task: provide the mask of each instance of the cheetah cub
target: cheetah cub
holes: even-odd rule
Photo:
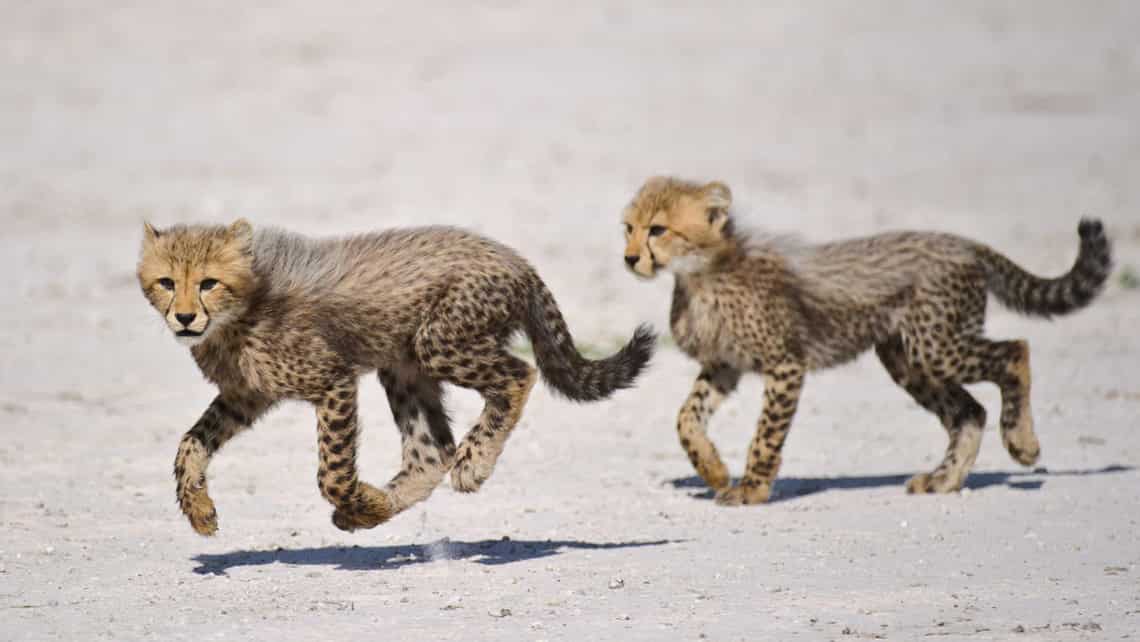
[[[177,500],[194,530],[203,535],[215,534],[218,519],[206,486],[206,469],[212,454],[283,399],[310,401],[317,414],[319,491],[335,507],[331,521],[343,531],[374,527],[428,496],[450,469],[453,488],[474,493],[485,482],[518,420],[537,376],[534,368],[509,353],[505,347],[513,334],[522,330],[532,341],[538,367],[548,384],[572,401],[595,401],[631,385],[651,357],[655,337],[647,327],[639,327],[626,347],[604,360],[587,360],[578,353],[554,298],[529,263],[507,247],[460,230],[441,227],[397,230],[338,239],[313,239],[274,229],[255,230],[242,219],[229,226],[179,225],[161,231],[146,224],[137,276],[143,293],[179,340],[186,344],[205,377],[218,386],[219,394],[181,441],[174,466]],[[402,469],[381,489],[359,480],[356,466],[358,378],[377,371],[402,439]],[[444,382],[477,390],[486,402],[478,423],[456,448],[440,389]]]
[[[699,184],[661,177],[648,180],[624,211],[625,261],[635,274],[648,278],[667,268],[676,275],[671,311],[671,329],[678,346],[703,367],[679,414],[677,428],[681,444],[701,477],[717,492],[717,502],[727,505],[762,503],[768,499],[807,371],[840,365],[872,347],[893,380],[940,420],[950,437],[943,461],[931,472],[916,475],[906,483],[909,493],[951,492],[960,489],[978,453],[986,412],[962,386],[984,380],[999,385],[1002,394],[1001,433],[1005,448],[1018,463],[1031,466],[1041,453],[1030,413],[1029,351],[1026,341],[993,341],[982,336],[987,293],[1017,312],[1046,318],[1083,308],[1099,293],[1110,271],[1110,249],[1100,221],[1082,220],[1079,226],[1080,248],[1074,267],[1061,278],[1045,279],[1031,275],[991,248],[968,239],[930,232],[898,232],[813,246],[750,237],[733,229],[730,188],[721,183]],[[748,452],[746,472],[736,487],[705,430],[709,418],[745,371],[763,374],[764,409]]]

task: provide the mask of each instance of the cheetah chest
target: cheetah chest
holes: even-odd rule
[[[739,323],[734,323],[733,314],[739,314],[743,301],[727,301],[724,293],[715,288],[698,287],[678,281],[674,291],[671,313],[671,331],[679,348],[702,363],[727,363],[741,369],[751,369],[755,359],[748,349],[746,343],[737,331]]]

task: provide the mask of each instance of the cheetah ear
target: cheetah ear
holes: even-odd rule
[[[727,185],[718,181],[714,181],[705,185],[702,189],[702,195],[704,196],[706,203],[710,209],[725,210],[731,206],[732,200],[731,191]]]
[[[707,208],[708,223],[712,232],[722,237],[727,236],[730,230],[730,218],[728,210],[732,202],[731,193],[728,186],[721,182],[715,181],[703,186],[702,191]]]
[[[235,221],[227,228],[227,235],[229,239],[243,246],[247,247],[252,244],[253,236],[253,230],[252,226],[246,219],[242,218]]]
[[[157,241],[162,234],[161,232],[154,227],[149,222],[145,221],[143,223],[144,234],[143,239],[145,244],[150,245]]]

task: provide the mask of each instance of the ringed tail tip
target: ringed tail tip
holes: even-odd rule
[[[1082,217],[1078,225],[1078,234],[1082,241],[1091,241],[1098,240],[1104,236],[1104,230],[1102,222],[1099,219],[1087,217]]]

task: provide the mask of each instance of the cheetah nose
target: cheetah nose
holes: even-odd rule
[[[625,256],[625,261],[630,268],[634,267],[639,260],[640,257],[635,255],[636,256]]]
[[[189,326],[193,321],[196,317],[196,313],[177,313],[173,316],[175,316],[176,320],[184,326]]]

